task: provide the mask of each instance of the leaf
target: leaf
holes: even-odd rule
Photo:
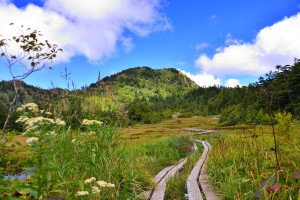
[[[82,180],[78,180],[77,182],[80,189],[80,190],[84,190],[84,184]]]
[[[31,66],[34,67],[35,66],[35,62],[31,62]]]
[[[35,33],[31,33],[30,36],[31,38],[36,39],[36,34]]]
[[[52,70],[52,67],[50,65],[49,69]]]
[[[50,191],[53,193],[65,193],[65,191],[64,190],[60,190],[57,189],[55,190]]]
[[[299,169],[295,169],[290,175],[293,179],[298,180],[300,180],[300,170]]]
[[[268,191],[272,192],[276,192],[280,190],[282,186],[280,186],[282,185],[278,182],[274,184],[268,188]]]
[[[281,165],[286,168],[294,165],[291,163],[288,163]]]

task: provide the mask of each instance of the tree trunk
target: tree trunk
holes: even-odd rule
[[[10,102],[8,113],[4,124],[2,130],[2,155],[4,158],[5,154],[5,145],[6,141],[5,136],[5,132],[8,125],[10,119],[13,112],[13,106],[15,103],[17,99],[18,93],[17,86],[15,78],[13,81],[14,91],[15,92],[14,97],[11,103]]]

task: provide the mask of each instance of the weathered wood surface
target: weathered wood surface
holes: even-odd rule
[[[200,186],[204,195],[207,200],[218,200],[220,199],[215,192],[212,187],[209,183],[209,178],[206,172],[207,162],[205,162],[201,170],[199,180]],[[211,144],[206,141],[202,141],[203,144],[204,142],[210,151],[211,148]]]
[[[211,147],[211,146],[208,142],[204,141],[196,140],[197,142],[201,142],[204,147],[203,153],[202,154],[199,159],[196,163],[190,174],[187,179],[186,185],[187,189],[187,194],[188,200],[201,200],[205,198],[207,200],[215,200],[219,199],[217,195],[214,192],[212,188],[209,184],[208,181],[208,177],[205,170],[206,168],[206,160],[208,156],[209,151]]]
[[[152,200],[163,200],[165,195],[166,187],[166,183],[169,178],[173,177],[176,173],[182,169],[187,160],[187,158],[183,158],[185,159],[181,159],[177,165],[168,167],[163,170],[158,174],[155,176],[157,177],[156,180],[160,179],[157,185],[154,190],[149,199]]]
[[[154,200],[158,199],[162,199],[164,198],[164,194],[166,190],[166,183],[168,179],[172,177],[178,172],[182,169],[187,160],[187,158],[183,158],[185,159],[181,159],[175,167],[175,165],[169,166],[160,171],[153,179],[153,180],[157,185],[154,189],[153,191],[145,191],[143,195],[145,199],[150,199]],[[193,149],[194,152],[198,150],[198,147],[194,142]]]
[[[194,127],[196,128],[185,128],[184,130],[195,132],[198,132],[200,134],[213,133],[217,131],[215,130],[205,130],[201,129]]]
[[[203,153],[202,154],[192,170],[188,178],[186,183],[187,191],[187,196],[188,200],[204,200],[202,199],[211,200],[219,200],[219,197],[215,194],[213,190],[210,186],[208,182],[208,177],[205,170],[206,168],[206,160],[211,146],[207,141],[196,140],[197,142],[201,142],[204,147]],[[147,191],[143,194],[145,199],[152,200],[163,200],[165,195],[167,181],[182,169],[184,165],[187,161],[187,158],[184,158],[179,161],[177,165],[168,166],[162,170],[155,176],[153,180],[158,185],[151,191]],[[194,144],[193,149],[195,151],[199,150],[196,144]]]
[[[208,147],[206,145],[202,145],[204,146],[204,150],[200,158],[196,163],[194,167],[189,175],[187,179],[186,185],[187,189],[187,196],[189,200],[202,200],[203,198],[198,184],[198,180],[201,169],[206,159],[208,151]],[[197,141],[200,142],[202,141]]]
[[[153,179],[153,180],[155,183],[159,183],[166,175],[171,169],[175,167],[175,165],[171,165],[173,166],[169,166],[160,171]]]

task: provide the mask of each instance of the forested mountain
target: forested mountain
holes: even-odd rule
[[[70,90],[56,89],[45,90],[36,87],[30,86],[22,82],[19,83],[19,97],[17,103],[19,105],[28,102],[36,102],[43,109],[50,111],[57,117],[63,118],[70,125],[74,127],[79,126],[83,118],[101,120],[108,124],[119,126],[125,126],[136,123],[154,123],[166,118],[170,118],[172,114],[179,113],[183,116],[204,115],[213,115],[220,114],[220,125],[231,125],[239,123],[269,123],[269,119],[268,114],[278,111],[284,111],[291,112],[295,117],[299,117],[300,109],[300,63],[297,58],[292,66],[277,66],[277,70],[268,74],[264,77],[260,78],[257,83],[253,83],[248,86],[233,88],[219,87],[215,86],[206,88],[199,87],[186,76],[176,69],[165,69],[155,70],[148,67],[140,67],[128,69],[116,74],[101,79],[100,74],[97,82],[80,90],[68,91]],[[0,96],[1,104],[0,124],[2,124],[6,111],[6,106],[13,94],[13,89],[11,82],[3,81],[0,84]],[[14,126],[12,119],[11,126]]]

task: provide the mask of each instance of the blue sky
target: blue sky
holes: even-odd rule
[[[148,66],[156,69],[173,67],[181,70],[201,86],[220,85],[230,86],[241,85],[246,85],[257,80],[259,76],[263,75],[273,69],[277,65],[293,64],[293,58],[300,57],[300,0],[253,0],[249,1],[233,0],[189,0],[185,1],[155,0],[106,0],[101,1],[95,0],[78,1],[70,0],[36,0],[32,1],[0,0],[0,34],[4,37],[10,37],[17,32],[7,25],[11,22],[41,30],[46,38],[62,47],[64,51],[54,64],[53,70],[44,70],[31,75],[25,81],[30,84],[44,88],[51,88],[51,81],[57,87],[66,87],[66,81],[60,76],[66,67],[71,74],[69,82],[73,81],[77,88],[96,82],[99,70],[102,77],[130,68],[138,66]],[[10,77],[2,61],[0,80],[8,80]]]

